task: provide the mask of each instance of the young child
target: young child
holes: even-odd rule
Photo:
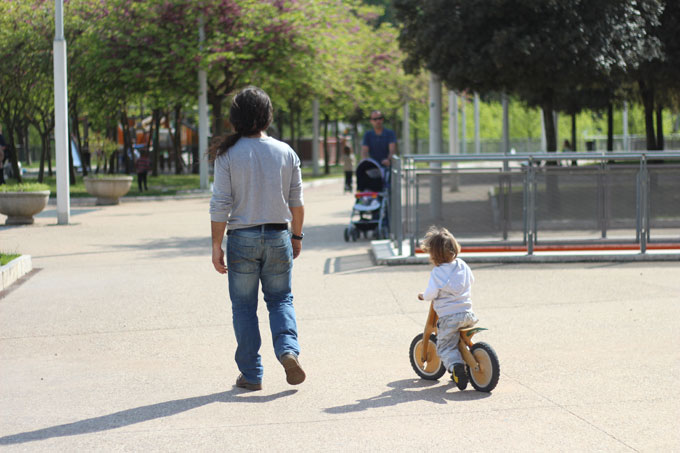
[[[344,192],[352,192],[353,176],[355,164],[354,155],[351,148],[345,145],[343,153],[343,167],[345,175],[345,183]]]
[[[472,272],[468,265],[457,256],[460,251],[460,246],[452,234],[445,228],[439,228],[432,226],[424,238],[423,249],[430,254],[430,260],[435,266],[431,273],[427,288],[424,293],[417,295],[422,300],[434,301],[434,308],[438,316],[437,352],[447,370],[452,373],[452,378],[460,390],[465,390],[468,380],[462,357],[458,349],[459,335],[459,329],[473,326],[478,320],[472,310],[471,299],[471,284],[475,281]]]

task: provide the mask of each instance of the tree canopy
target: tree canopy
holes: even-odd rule
[[[407,53],[406,68],[412,73],[424,68],[439,75],[451,89],[484,92],[504,92],[517,96],[529,105],[541,107],[545,113],[548,150],[557,150],[551,111],[558,110],[571,112],[586,108],[600,108],[615,99],[617,94],[631,79],[631,75],[648,61],[663,58],[661,42],[656,30],[664,7],[662,0],[641,0],[634,2],[607,0],[592,2],[573,0],[537,2],[529,0],[394,0],[398,20],[403,24],[399,40],[402,49]]]

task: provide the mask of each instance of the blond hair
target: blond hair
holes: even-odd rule
[[[452,262],[460,252],[461,248],[454,236],[450,233],[448,229],[441,227],[431,226],[427,232],[423,242],[423,250],[430,254],[430,261],[436,266],[446,263]]]

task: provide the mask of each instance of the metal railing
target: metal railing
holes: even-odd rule
[[[491,247],[520,250],[532,255],[540,247],[565,248],[589,247],[593,250],[615,248],[639,249],[644,254],[651,246],[659,247],[663,244],[680,244],[680,151],[650,151],[640,152],[539,153],[504,155],[411,155],[394,158],[391,170],[390,235],[401,255],[404,241],[408,241],[412,256],[428,227],[433,224],[448,227],[466,247]]]

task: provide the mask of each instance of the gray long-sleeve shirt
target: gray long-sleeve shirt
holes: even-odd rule
[[[289,208],[303,206],[303,192],[299,158],[290,146],[271,137],[251,138],[242,137],[233,147],[215,159],[213,193],[210,203],[210,219],[215,222],[228,222],[228,229],[238,229],[268,223],[288,223],[293,219]]]

